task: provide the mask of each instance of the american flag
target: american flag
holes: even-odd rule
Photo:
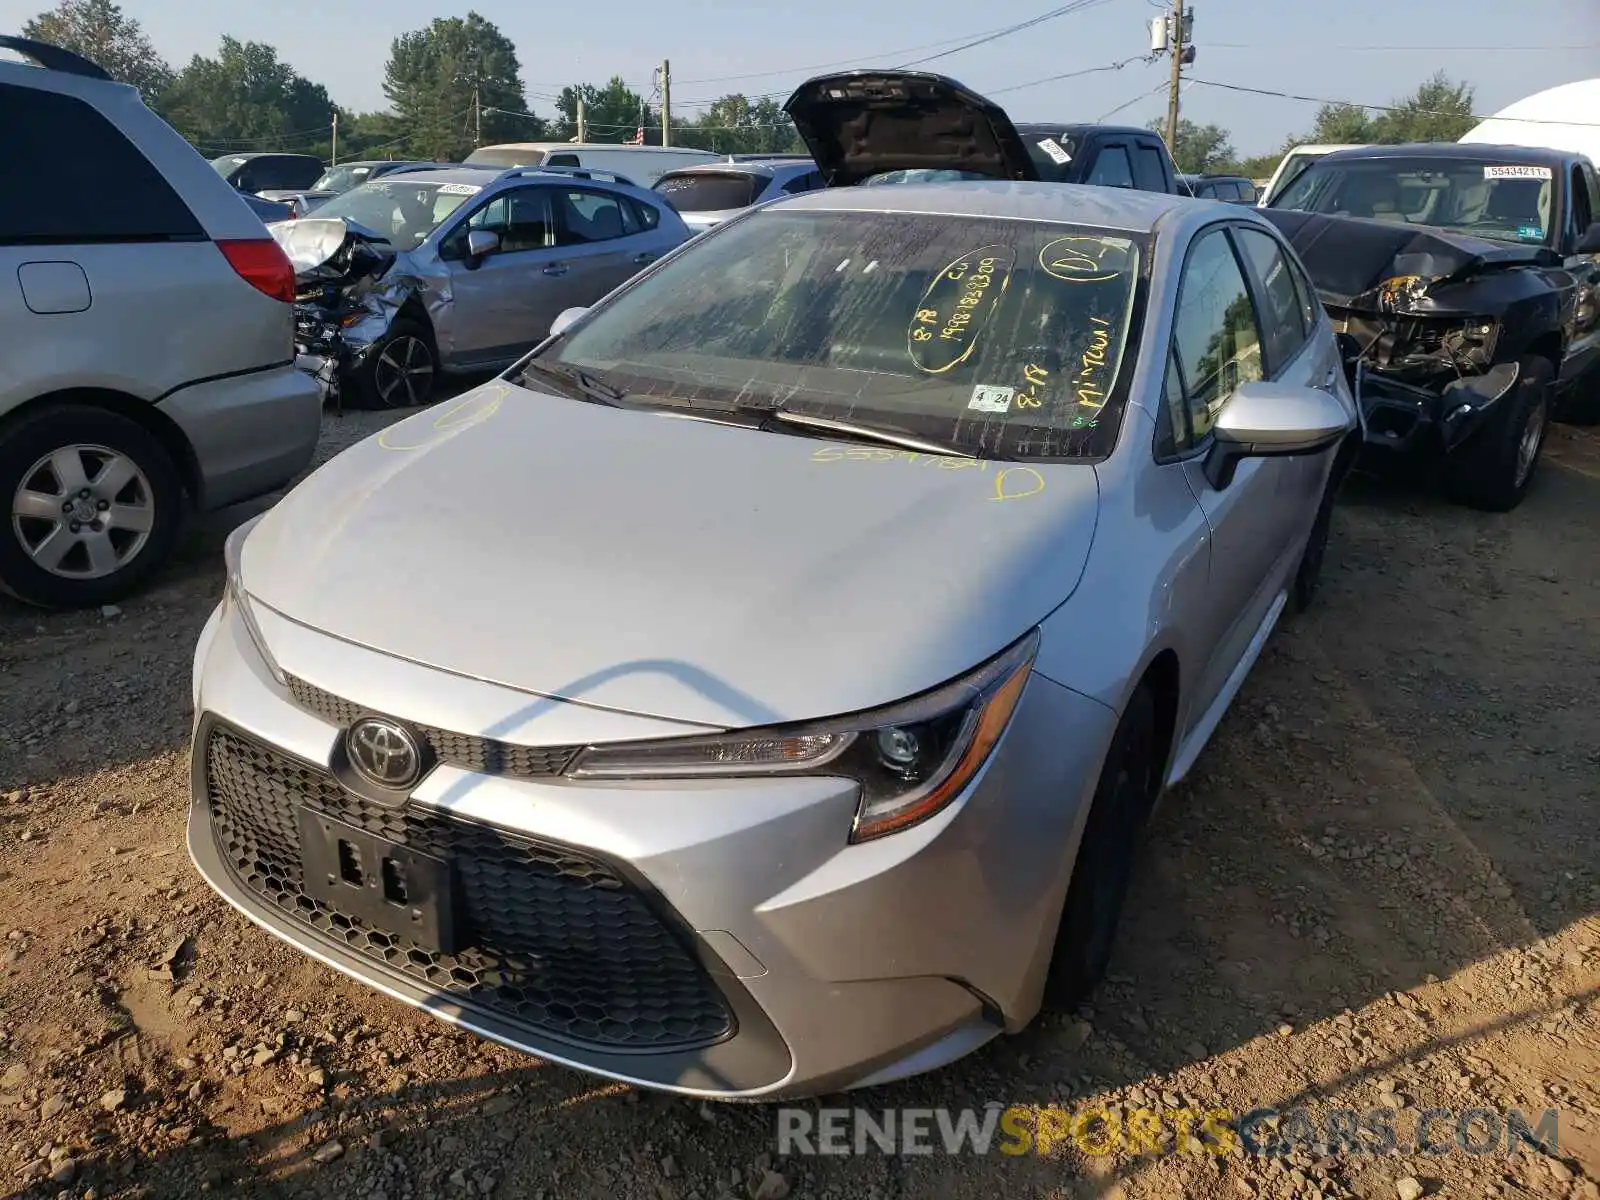
[[[636,132],[633,138],[624,143],[630,145],[644,145],[644,128],[641,123],[636,129]]]

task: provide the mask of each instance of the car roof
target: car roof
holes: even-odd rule
[[[1136,233],[1149,233],[1174,209],[1214,203],[1171,194],[1084,185],[1023,181],[983,181],[952,183],[907,184],[888,187],[845,187],[806,192],[784,200],[777,206],[784,211],[872,211],[996,217],[1095,226]],[[1217,202],[1217,210],[1230,207]]]
[[[1368,146],[1334,152],[1324,157],[1321,162],[1352,161],[1370,159],[1427,158],[1481,162],[1486,159],[1500,159],[1513,164],[1520,162],[1537,165],[1562,166],[1575,156],[1559,150],[1538,147],[1514,146],[1473,143],[1439,142]]]
[[[300,159],[320,161],[315,155],[293,152],[278,152],[274,151],[258,152],[241,152],[229,152],[213,157],[211,162],[236,161],[252,160],[261,157]]]
[[[1015,122],[1015,127],[1020,134],[1026,135],[1044,133],[1059,135],[1082,135],[1092,131],[1097,133],[1124,136],[1157,137],[1151,130],[1138,127],[1085,123]]]
[[[440,183],[465,183],[485,185],[510,168],[470,165],[435,169],[407,170],[405,175],[407,182]]]
[[[694,164],[670,170],[663,178],[695,174],[717,174],[740,173],[773,177],[785,172],[800,174],[817,169],[815,163],[808,158],[800,159],[778,157],[770,160],[756,159],[727,160]]]

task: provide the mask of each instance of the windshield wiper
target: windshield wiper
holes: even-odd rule
[[[566,364],[544,364],[534,360],[528,363],[524,369],[525,374],[531,371],[558,381],[579,393],[579,398],[616,407],[622,407],[628,398],[625,392],[599,380],[580,369]]]
[[[782,408],[763,408],[756,410],[765,420],[803,426],[838,434],[844,437],[889,444],[919,452],[950,457],[977,458],[968,450],[877,427],[790,411]]]

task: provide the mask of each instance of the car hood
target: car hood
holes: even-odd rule
[[[1281,229],[1300,257],[1325,303],[1338,307],[1381,312],[1389,308],[1390,281],[1402,280],[1413,288],[1426,288],[1504,271],[1551,265],[1560,260],[1546,247],[1510,245],[1431,228],[1270,208],[1257,210]]]
[[[270,509],[242,546],[241,583],[254,600],[310,628],[400,658],[540,695],[713,727],[740,727],[854,712],[904,698],[953,678],[1005,648],[1071,595],[1086,562],[1098,512],[1097,472],[1089,465],[1022,465],[928,456],[864,443],[834,443],[545,396],[497,380],[446,405],[417,415],[335,457]]]
[[[954,80],[937,74],[889,70],[858,70],[815,77],[799,86],[784,106],[830,187],[853,185],[872,175],[888,171],[924,169],[961,170],[1001,180],[1036,180],[1040,177],[1015,126],[1002,108]]]

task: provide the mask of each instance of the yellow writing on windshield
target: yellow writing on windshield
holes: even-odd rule
[[[1115,278],[1129,269],[1132,263],[1131,244],[1125,240],[1090,236],[1068,236],[1052,240],[1041,249],[1038,260],[1041,268],[1052,277],[1067,282],[1104,282]]]
[[[1074,419],[1072,427],[1079,428],[1092,423],[1106,403],[1107,395],[1105,390],[1107,357],[1111,333],[1109,321],[1099,317],[1091,317],[1090,344],[1080,357],[1079,369],[1073,378],[1072,384],[1079,413]]]
[[[1042,406],[1043,398],[1041,390],[1048,382],[1049,373],[1046,369],[1030,362],[1023,369],[1023,386],[1016,391],[1015,404],[1020,408],[1037,408]]]
[[[908,354],[914,366],[928,374],[944,374],[968,358],[976,348],[981,333],[1009,285],[1014,254],[1007,246],[993,245],[969,251],[943,267],[917,302],[907,335]]]

